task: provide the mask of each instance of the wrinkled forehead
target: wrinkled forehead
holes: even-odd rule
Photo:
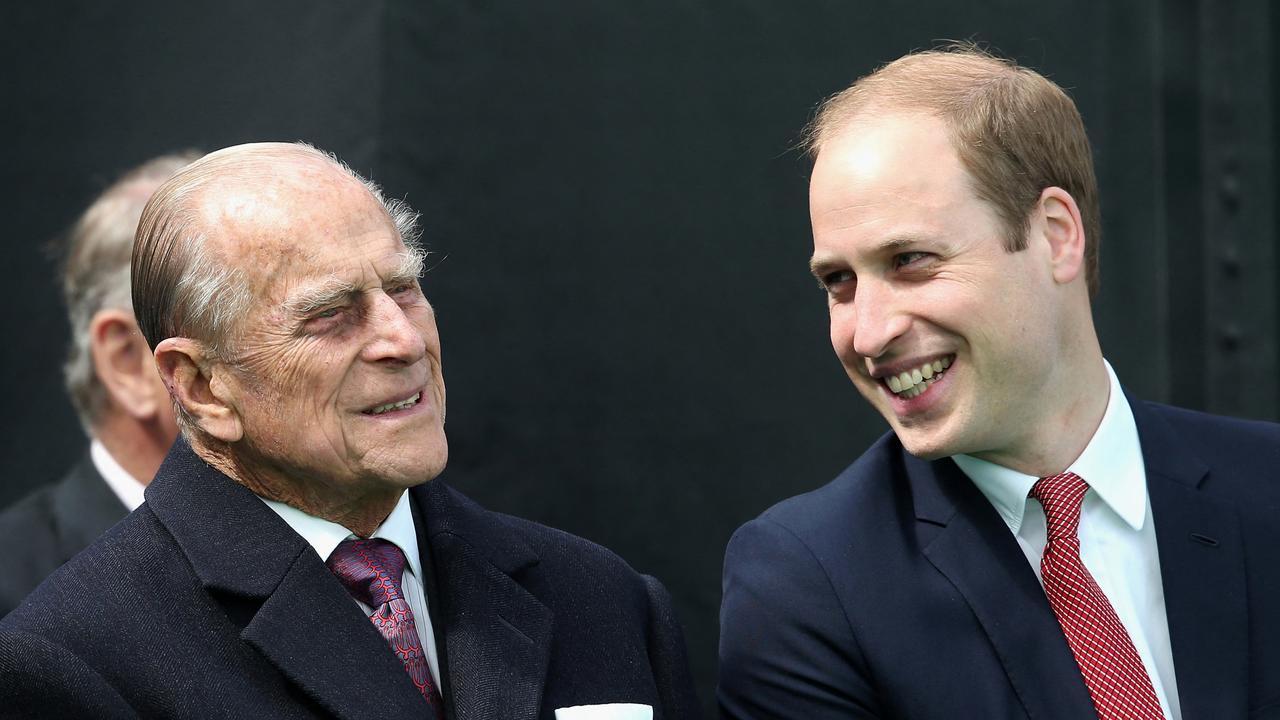
[[[210,246],[223,262],[236,266],[254,287],[264,288],[264,280],[308,271],[333,273],[348,254],[359,250],[356,246],[381,241],[391,253],[404,251],[393,222],[377,199],[354,179],[324,167],[303,167],[273,176],[266,175],[230,177],[206,188],[200,203],[201,225],[206,228]]]

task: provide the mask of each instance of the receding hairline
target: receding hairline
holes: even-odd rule
[[[307,144],[270,142],[246,144],[228,147],[209,154],[192,163],[169,179],[177,191],[185,191],[189,203],[196,205],[210,193],[241,183],[251,193],[262,192],[262,179],[276,180],[272,185],[283,185],[296,182],[316,171],[323,171],[334,179],[367,190],[360,180],[353,176],[351,171],[334,157]]]
[[[982,95],[993,83],[1012,80],[1021,74],[1035,72],[1008,59],[997,56],[972,43],[952,42],[933,49],[911,53],[884,64],[860,78],[851,86],[826,98],[817,107],[813,120],[804,132],[802,144],[812,159],[816,158],[822,147],[831,137],[846,131],[862,117],[874,114],[920,113],[932,116],[944,121],[950,131],[952,125],[947,116],[963,108],[957,107],[939,107],[916,82],[901,82],[897,79],[908,73],[923,71],[927,74],[946,74],[961,71],[968,75],[981,78],[971,83],[966,94],[970,98]]]

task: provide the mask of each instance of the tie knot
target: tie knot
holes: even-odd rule
[[[1089,489],[1087,483],[1075,473],[1065,472],[1060,474],[1039,479],[1031,489],[1030,495],[1041,503],[1045,511],[1048,539],[1054,539],[1077,536],[1083,498]]]
[[[341,542],[325,563],[353,597],[371,608],[376,608],[393,600],[402,599],[401,578],[406,561],[403,552],[394,544],[384,539],[351,539]]]

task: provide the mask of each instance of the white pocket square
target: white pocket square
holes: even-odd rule
[[[555,720],[652,720],[653,716],[652,707],[648,705],[628,703],[611,703],[595,705],[584,705],[555,709]]]

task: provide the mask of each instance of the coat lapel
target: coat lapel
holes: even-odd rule
[[[427,540],[436,572],[439,605],[446,641],[448,704],[455,719],[500,718],[507,720],[533,720],[538,717],[549,660],[553,619],[552,612],[512,578],[538,563],[536,553],[514,537],[497,514],[487,512],[436,479],[412,491],[424,510]]]
[[[1095,718],[1095,711],[1082,677],[1044,593],[1017,542],[986,499],[950,459],[926,462],[906,455],[906,471],[911,485],[917,520],[917,533],[924,556],[960,591],[989,638],[1027,715],[1034,718]]]
[[[425,717],[429,708],[384,640],[309,545],[257,497],[200,460],[180,439],[146,493],[147,503],[178,542],[204,586],[227,607],[247,609],[227,612],[244,620],[241,638],[313,700],[340,719],[373,720],[390,716]]]
[[[1179,438],[1171,426],[1142,402],[1130,399],[1141,441],[1159,553],[1162,582],[1180,704],[1183,717],[1243,717],[1247,714],[1248,640],[1248,615],[1243,544],[1236,514],[1230,507],[1215,501],[1199,489],[1209,474],[1209,467],[1187,449],[1188,443]]]
[[[90,455],[86,453],[78,464],[67,474],[54,491],[52,512],[54,516],[60,552],[63,558],[69,558],[90,544],[106,531],[126,516],[128,511],[96,469]]]

